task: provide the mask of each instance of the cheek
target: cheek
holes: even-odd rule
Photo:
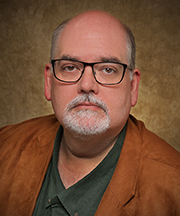
[[[131,107],[131,93],[130,89],[124,89],[122,88],[111,94],[109,94],[107,105],[109,110],[109,114],[111,119],[111,126],[116,126],[120,127],[121,125],[125,124],[126,121],[129,115]]]
[[[113,116],[115,119],[118,118],[118,114],[122,115],[126,115],[124,114],[129,113],[131,106],[131,101],[129,96],[128,94],[126,98],[123,94],[122,96],[119,97],[115,100],[111,100],[110,108],[109,109],[110,115],[114,115]]]
[[[70,89],[70,85],[69,87],[65,85],[61,84],[57,83],[59,84],[54,84],[52,89],[51,96],[52,99],[51,100],[54,111],[55,114],[59,122],[62,124],[63,113],[65,109],[67,104],[73,99],[73,95],[72,92],[76,92],[71,90]]]

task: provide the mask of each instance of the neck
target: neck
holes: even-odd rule
[[[94,169],[106,156],[113,147],[117,139],[117,135],[115,138],[111,139],[106,139],[104,134],[98,137],[86,140],[82,140],[74,137],[70,135],[67,131],[64,131],[60,147],[58,166],[59,174],[60,172],[61,179],[65,187],[66,188],[70,187],[84,177]]]

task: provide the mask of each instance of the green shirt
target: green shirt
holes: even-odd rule
[[[93,216],[95,213],[105,191],[111,179],[115,169],[120,153],[124,141],[126,130],[126,125],[121,132],[114,146],[108,154],[98,166],[92,171],[82,179],[72,186],[67,189],[65,189],[60,177],[57,166],[59,153],[59,146],[62,136],[64,128],[60,127],[57,133],[54,145],[53,156],[48,168],[35,208],[33,215],[34,216]]]

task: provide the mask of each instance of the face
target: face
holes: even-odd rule
[[[52,101],[55,114],[60,123],[65,129],[73,133],[72,124],[74,129],[79,128],[80,129],[79,134],[86,130],[86,135],[90,131],[97,134],[106,132],[107,135],[117,135],[123,128],[128,118],[131,106],[135,105],[137,100],[138,86],[140,77],[140,73],[138,69],[133,70],[133,79],[131,83],[129,71],[127,69],[122,83],[112,86],[107,86],[99,84],[94,79],[91,66],[87,66],[81,79],[77,83],[73,84],[62,83],[54,78],[50,71],[51,65],[47,64],[45,68],[45,95],[47,99]],[[122,28],[118,20],[111,16],[104,13],[93,13],[87,13],[79,16],[70,21],[63,31],[58,42],[58,51],[55,58],[71,57],[70,58],[86,62],[96,62],[103,61],[103,59],[117,59],[122,63],[128,64],[127,57],[127,46],[126,37]]]

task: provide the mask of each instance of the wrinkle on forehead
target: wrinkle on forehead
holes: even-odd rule
[[[116,57],[112,56],[99,56],[97,60],[95,61],[98,62],[110,62],[119,63],[123,63],[121,60]],[[75,61],[81,61],[81,60],[78,56],[74,56],[66,54],[59,57],[61,59]],[[84,62],[87,63],[95,63],[93,62]]]

